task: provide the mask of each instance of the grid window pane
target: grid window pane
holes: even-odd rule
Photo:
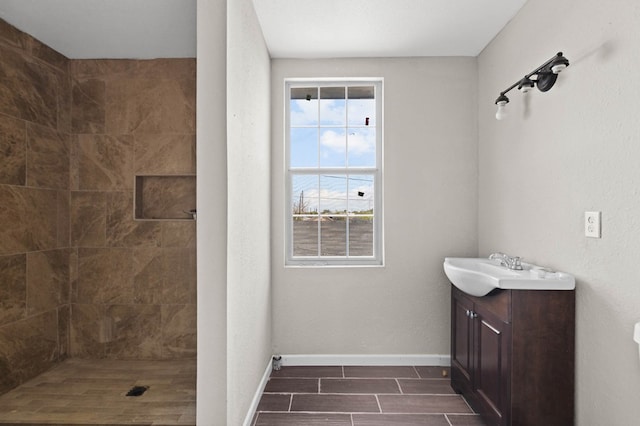
[[[371,215],[374,213],[375,199],[374,176],[370,175],[351,175],[349,178],[349,212],[353,214],[366,214]]]
[[[348,101],[347,105],[348,113],[348,126],[356,126],[375,127],[376,119],[376,111],[375,88],[372,86],[368,86],[364,87],[348,87]]]
[[[351,167],[375,167],[376,163],[376,133],[374,128],[349,128],[347,137],[348,155],[348,165]]]
[[[291,126],[316,126],[318,123],[318,87],[312,87],[308,88],[291,88],[290,110],[289,113]]]
[[[291,211],[293,215],[306,215],[317,214],[318,210],[318,198],[319,194],[318,181],[318,176],[314,175],[296,175],[292,177],[292,190]]]
[[[346,214],[348,206],[347,200],[348,182],[346,175],[339,175],[320,175],[320,207],[319,211],[324,215],[329,215]]]
[[[374,225],[373,216],[361,216],[357,217],[349,217],[349,256],[372,256],[374,251],[373,241],[374,231]]]
[[[343,86],[329,86],[327,87],[320,87],[320,99],[328,99],[345,100],[346,98],[345,94],[347,89]]]
[[[316,216],[308,217],[295,217],[293,223],[293,256],[318,256],[318,217]]]
[[[346,217],[334,217],[322,216],[320,224],[321,232],[321,256],[346,256],[346,239],[347,235],[346,222]]]
[[[293,236],[292,234],[293,246],[292,250],[294,256],[318,256],[318,235],[319,237],[317,212],[318,210],[318,177],[314,175],[297,175],[292,177],[292,190],[291,210],[293,214]]]
[[[290,128],[290,165],[292,168],[303,167],[318,167],[318,128]]]
[[[347,140],[345,128],[330,128],[328,129],[322,129],[320,136],[320,167],[344,167],[346,164],[346,158]]]
[[[322,87],[320,90],[320,126],[344,126],[346,122],[346,108],[345,87]]]

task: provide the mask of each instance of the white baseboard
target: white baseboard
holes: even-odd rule
[[[281,365],[286,366],[335,366],[339,365],[354,366],[381,366],[385,365],[392,366],[450,366],[450,355],[430,354],[412,354],[368,355],[334,354],[329,354],[317,355],[308,354],[304,355],[282,355]]]
[[[249,426],[252,424],[253,418],[256,412],[261,398],[267,383],[271,375],[273,362],[271,358],[270,358],[262,378],[260,382],[243,423],[243,426]]]

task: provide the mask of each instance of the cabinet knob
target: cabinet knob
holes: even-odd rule
[[[477,318],[478,314],[472,311],[471,310],[471,314],[470,316],[472,319]]]

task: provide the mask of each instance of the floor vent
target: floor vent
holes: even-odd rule
[[[129,390],[126,395],[127,396],[131,396],[136,397],[140,396],[146,392],[148,390],[149,386],[135,386]]]

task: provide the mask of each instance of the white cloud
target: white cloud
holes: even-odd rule
[[[348,134],[348,146],[349,154],[357,156],[374,153],[375,151],[375,142],[374,135],[369,132],[364,133],[355,131]],[[331,130],[327,130],[322,133],[320,142],[322,146],[334,151],[344,153],[345,149],[345,134]]]
[[[320,104],[320,115],[322,123],[329,124],[344,125],[346,121],[346,110],[344,101],[322,101]]]
[[[322,133],[320,140],[320,144],[325,147],[331,150],[338,152],[344,153],[346,146],[346,141],[345,134],[341,133],[331,130],[327,130]]]
[[[322,100],[319,107],[319,101],[315,99],[309,101],[297,99],[292,101],[290,109],[290,117],[292,125],[318,125],[318,112],[323,125],[334,125],[343,126],[346,122],[346,102],[343,100]],[[349,124],[361,126],[365,124],[366,117],[370,118],[373,126],[375,119],[375,100],[349,100]]]
[[[363,125],[366,117],[370,118],[370,124],[373,125],[375,120],[375,100],[349,100],[349,124],[354,125]]]
[[[356,155],[356,156],[360,155],[369,154],[375,152],[375,141],[372,133],[360,133],[357,132],[349,134],[348,140],[348,146],[349,154]]]
[[[313,124],[317,123],[318,106],[317,101],[293,100],[291,106],[290,117],[290,121],[292,125],[306,125]]]
[[[313,100],[309,101],[303,100],[293,100],[290,113],[291,125],[318,125],[318,100]],[[329,124],[344,125],[346,118],[345,101],[327,100],[320,102],[320,116],[323,124]]]

